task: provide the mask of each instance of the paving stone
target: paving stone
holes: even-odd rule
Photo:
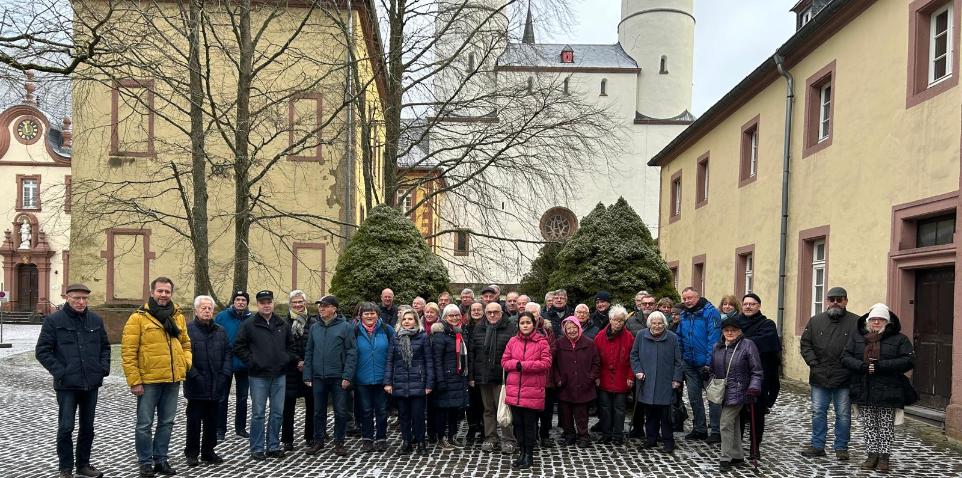
[[[535,467],[523,472],[511,469],[511,456],[480,451],[480,444],[453,451],[431,450],[430,457],[395,456],[400,443],[396,428],[389,428],[389,451],[361,454],[359,438],[348,438],[349,457],[335,457],[330,446],[313,458],[298,450],[282,459],[256,462],[248,458],[248,441],[231,433],[216,450],[226,461],[223,465],[187,468],[183,455],[186,401],[181,398],[170,448],[171,461],[179,476],[212,478],[257,477],[395,477],[412,478],[445,477],[456,478],[509,476],[530,477],[690,477],[717,476],[718,447],[699,442],[689,443],[676,433],[678,446],[673,456],[640,448],[635,441],[624,447],[605,446],[598,443],[587,449],[560,446],[547,450],[537,450]],[[57,408],[49,374],[35,361],[32,351],[18,353],[0,360],[0,451],[0,476],[36,478],[57,476],[55,443]],[[812,477],[885,476],[861,472],[857,467],[865,456],[857,420],[853,420],[852,456],[850,462],[837,462],[833,456],[809,460],[798,454],[810,435],[810,409],[807,397],[786,387],[769,417],[758,472],[749,467],[737,468],[725,476],[740,477]],[[108,477],[137,477],[134,447],[135,399],[128,391],[119,366],[119,348],[115,347],[112,371],[100,393],[95,429],[96,433],[92,461]],[[923,441],[915,426],[899,426],[893,451],[894,476],[962,476],[962,455],[956,449]],[[31,331],[16,331],[19,342],[25,343]],[[297,430],[301,430],[303,413],[298,413]],[[333,433],[332,417],[328,432]],[[554,429],[556,440],[561,430]]]

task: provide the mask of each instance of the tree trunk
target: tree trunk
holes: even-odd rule
[[[249,261],[250,254],[249,233],[251,222],[249,173],[250,173],[249,143],[250,127],[250,98],[253,75],[253,44],[251,32],[251,0],[241,0],[239,7],[239,57],[236,104],[236,128],[234,138],[235,217],[234,274],[234,290],[246,290],[248,283]]]
[[[388,13],[389,31],[387,86],[386,98],[384,106],[385,142],[383,173],[385,185],[385,193],[384,202],[389,205],[394,206],[397,199],[397,162],[399,150],[398,146],[401,132],[401,120],[403,93],[402,79],[404,72],[404,60],[402,54],[404,50],[404,22],[406,11],[406,0],[394,0]]]
[[[189,14],[190,27],[189,52],[190,128],[192,170],[193,204],[191,209],[192,233],[192,244],[194,252],[194,295],[209,295],[212,293],[209,272],[208,206],[208,193],[207,188],[204,119],[203,103],[204,99],[204,88],[200,63],[200,29],[202,24],[203,0],[191,0]]]

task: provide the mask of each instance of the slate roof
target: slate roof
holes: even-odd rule
[[[527,67],[546,68],[589,68],[638,70],[639,66],[624,50],[619,43],[606,45],[592,44],[543,44],[509,43],[497,62],[498,68],[523,68]],[[570,47],[574,52],[574,63],[561,63],[560,54],[565,47]]]

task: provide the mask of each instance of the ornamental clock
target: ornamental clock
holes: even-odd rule
[[[40,133],[40,126],[34,119],[24,119],[17,124],[16,132],[19,138],[24,141],[33,141]]]

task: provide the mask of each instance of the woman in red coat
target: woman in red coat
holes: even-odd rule
[[[515,437],[518,441],[521,452],[519,458],[511,465],[516,468],[531,468],[533,451],[537,439],[537,424],[538,412],[544,408],[545,390],[551,365],[551,352],[549,343],[545,336],[535,330],[535,319],[533,314],[527,311],[521,313],[518,320],[518,334],[510,339],[502,356],[501,364],[506,373],[505,384],[505,403],[511,406]]]
[[[570,446],[575,444],[577,431],[577,445],[583,449],[591,445],[588,430],[588,405],[596,396],[595,380],[599,377],[600,359],[594,343],[583,334],[580,322],[573,315],[562,321],[563,337],[558,338],[554,367],[554,380],[558,390],[560,416],[559,420],[564,431],[566,445]]]
[[[630,331],[626,329],[627,312],[624,307],[618,305],[611,307],[609,314],[609,324],[595,337],[594,341],[600,357],[600,373],[598,397],[598,412],[602,434],[602,444],[613,443],[620,446],[624,443],[624,423],[627,393],[631,389],[634,379],[630,363],[630,356],[634,340]]]

